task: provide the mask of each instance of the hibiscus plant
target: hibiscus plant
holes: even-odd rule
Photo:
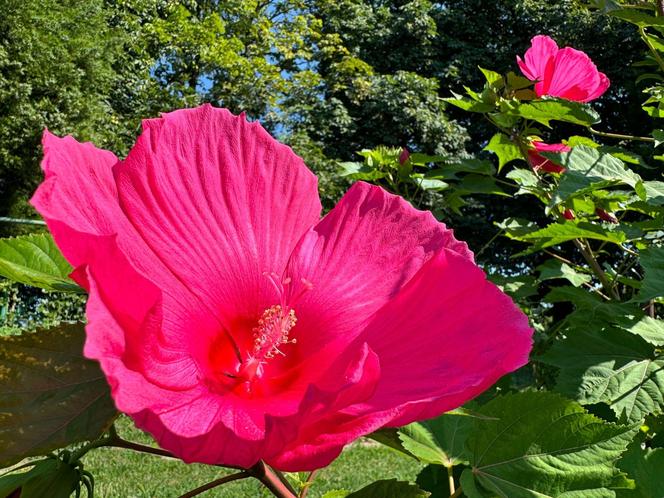
[[[85,142],[44,132],[42,166],[45,178],[31,200],[51,232],[0,240],[0,275],[27,285],[87,296],[86,321],[0,338],[0,467],[0,497],[63,497],[94,494],[94,476],[85,469],[85,455],[98,448],[114,447],[228,469],[220,478],[182,495],[187,498],[240,479],[257,478],[274,497],[303,498],[315,487],[316,471],[330,464],[351,442],[365,436],[423,464],[415,482],[381,480],[359,489],[328,491],[325,498],[508,497],[664,497],[662,433],[664,401],[664,184],[628,145],[636,140],[656,149],[664,139],[662,129],[647,137],[600,131],[593,103],[610,88],[610,82],[586,54],[538,34],[507,76],[483,68],[485,87],[446,98],[449,104],[483,116],[497,129],[481,157],[451,158],[386,147],[360,151],[361,161],[340,164],[340,176],[355,181],[332,211],[322,214],[315,176],[291,149],[272,138],[259,124],[209,105],[175,111],[143,122],[143,131],[125,160]],[[508,270],[478,267],[475,254],[443,223],[449,213],[463,213],[466,198],[480,193],[508,204],[516,196],[530,196],[542,212],[496,221],[496,232],[523,248],[513,258],[540,256],[537,266],[522,264]],[[655,119],[664,111],[664,39],[659,38],[664,16],[653,3],[626,10],[614,2],[601,2],[600,8],[637,26],[650,53],[645,61],[653,81],[643,108]],[[155,446],[123,439],[113,422],[122,414],[154,438]],[[555,127],[561,123],[579,132],[562,140]]]

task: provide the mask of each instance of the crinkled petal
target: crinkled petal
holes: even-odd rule
[[[44,218],[58,246],[67,260],[75,267],[89,265],[100,241],[93,238],[115,235],[119,250],[128,258],[139,273],[150,276],[150,280],[163,292],[164,296],[171,304],[162,311],[166,314],[160,318],[169,323],[186,321],[191,315],[201,309],[203,302],[189,291],[162,263],[158,257],[134,229],[120,208],[112,167],[119,162],[112,153],[98,149],[89,143],[80,143],[71,137],[59,138],[45,130],[43,137],[44,158],[42,162],[45,178],[30,201]],[[88,288],[86,271],[77,271],[73,276],[83,287]],[[211,319],[218,321],[215,326],[218,330],[221,326],[216,314],[205,308]]]
[[[294,335],[297,339],[296,353],[308,356],[332,339],[345,337],[348,342],[361,330],[361,325],[396,294],[435,252],[446,246],[472,261],[472,254],[465,244],[454,239],[453,232],[434,219],[430,212],[418,211],[400,197],[390,194],[378,187],[358,181],[325,218],[305,235],[296,248],[284,274],[293,281],[290,288],[295,297],[291,296],[290,304],[295,310],[298,320]],[[302,279],[311,283],[311,290],[303,291]]]
[[[517,56],[517,62],[524,76],[533,81],[542,81],[547,73],[547,70],[550,66],[551,59],[555,56],[558,51],[558,47],[555,41],[546,35],[537,35],[531,39],[531,46],[526,52],[523,60]]]
[[[319,220],[321,206],[317,192],[317,180],[290,148],[277,142],[257,123],[250,123],[242,116],[238,117],[225,110],[207,106],[165,114],[162,118],[144,121],[144,130],[126,160],[114,168],[122,209],[136,231],[167,268],[197,296],[213,308],[225,310],[232,314],[254,316],[274,302],[276,296],[263,272],[282,272],[288,258],[301,235]]]

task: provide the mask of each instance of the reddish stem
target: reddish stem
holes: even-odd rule
[[[259,481],[278,498],[297,498],[279,478],[263,461],[259,461],[259,462],[247,470],[248,473]]]

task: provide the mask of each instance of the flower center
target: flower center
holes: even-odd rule
[[[261,318],[258,321],[258,325],[252,329],[254,336],[254,348],[251,356],[255,358],[268,359],[273,358],[275,354],[286,355],[278,348],[283,344],[294,344],[297,342],[295,338],[289,340],[289,333],[296,324],[297,320],[294,309],[284,309],[281,305],[277,304],[272,306],[264,311]]]

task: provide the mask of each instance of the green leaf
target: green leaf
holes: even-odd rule
[[[556,245],[579,238],[591,239],[605,241],[620,244],[628,239],[627,235],[619,229],[613,226],[605,226],[586,222],[572,223],[574,222],[556,223],[554,222],[544,228],[524,234],[516,239],[526,242],[533,243],[532,247],[516,256],[532,253],[544,248]]]
[[[664,296],[664,247],[652,246],[640,252],[640,262],[645,274],[642,283],[641,289],[637,297],[637,301],[646,301]]]
[[[85,292],[67,276],[71,273],[72,268],[62,255],[49,234],[34,234],[20,237],[0,239],[0,275],[14,281],[48,290],[74,292]]]
[[[496,133],[491,139],[485,148],[487,150],[494,152],[498,157],[499,166],[497,171],[500,171],[508,162],[518,159],[522,159],[522,153],[518,146],[513,142],[512,142],[508,136],[502,133]]]
[[[619,18],[632,23],[640,27],[657,26],[664,26],[664,18],[653,16],[644,11],[632,9],[620,9],[611,11],[610,14],[615,17]]]
[[[399,429],[399,437],[403,447],[422,462],[450,467],[466,462],[464,447],[465,439],[468,429],[472,423],[473,416],[445,414],[437,418],[419,423],[413,423]]]
[[[637,422],[650,413],[661,413],[664,406],[664,356],[656,354],[654,346],[638,336],[619,329],[609,328],[604,331],[586,327],[573,329],[565,339],[559,341],[540,358],[541,362],[561,368],[555,389],[584,404],[607,403],[617,416],[631,422]]]
[[[413,175],[411,178],[413,182],[420,188],[427,191],[438,191],[443,190],[449,187],[449,184],[441,180],[433,178],[423,178],[419,176]]]
[[[624,485],[625,480],[615,466],[617,460],[637,431],[637,427],[628,427],[607,423],[588,413],[578,404],[552,393],[542,392],[521,392],[497,397],[478,410],[483,414],[499,418],[495,421],[476,420],[468,439],[472,470],[463,471],[461,482],[463,491],[469,498],[488,497],[530,498],[541,497],[582,498],[600,496],[615,496],[611,488]]]
[[[646,201],[650,204],[656,206],[660,206],[664,205],[664,182],[658,181],[644,181],[643,184],[646,194]]]
[[[507,173],[506,177],[516,182],[521,188],[513,195],[535,194],[541,190],[539,187],[539,180],[532,170],[520,168],[515,168]]]
[[[651,134],[655,141],[655,147],[657,147],[663,143],[664,143],[664,130],[658,129],[654,129]]]
[[[530,275],[506,276],[497,273],[489,274],[489,279],[495,284],[504,292],[517,301],[521,301],[531,296],[538,294],[538,288],[534,277]]]
[[[488,103],[480,102],[470,99],[458,96],[455,98],[443,98],[442,100],[446,102],[462,109],[469,112],[482,113],[487,113],[495,110],[495,105]]]
[[[425,498],[429,496],[429,493],[423,491],[417,486],[408,482],[400,481],[394,479],[377,481],[365,487],[360,490],[347,495],[347,498]]]
[[[588,127],[599,122],[599,115],[589,105],[562,99],[544,99],[520,104],[512,109],[512,113],[526,119],[530,119],[550,128],[550,121],[553,120],[576,124]]]
[[[647,498],[664,497],[664,465],[664,448],[648,449],[641,449],[640,441],[637,441],[630,445],[629,449],[623,456],[619,462],[620,468],[628,473],[631,478],[635,480],[636,488],[632,490],[621,492],[620,497],[631,498]]]
[[[593,280],[590,276],[576,271],[572,267],[565,263],[554,259],[550,259],[535,269],[540,272],[540,280],[556,279],[559,278],[566,279],[576,287],[580,286]]]
[[[351,162],[344,162],[339,163],[340,169],[338,173],[340,176],[355,180],[375,181],[386,176],[386,173],[379,170],[365,163]]]
[[[36,463],[30,471],[5,475],[0,478],[0,496],[4,497],[9,496],[17,489],[21,489],[20,496],[24,498],[69,498],[74,491],[79,480],[79,474],[73,466],[57,458],[47,458]]]
[[[481,67],[478,67],[483,74],[488,84],[493,88],[499,89],[504,86],[504,82],[503,78],[501,74],[494,71],[485,69]]]
[[[623,328],[628,331],[641,337],[648,342],[656,346],[664,346],[664,321],[653,318],[649,316],[644,316],[634,324]]]
[[[73,324],[21,335],[0,337],[0,467],[8,466],[29,456],[39,455],[74,443],[97,438],[106,430],[117,415],[107,382],[97,363],[84,358],[82,354],[85,333],[83,324]]]
[[[574,196],[579,196],[598,188],[623,183],[635,188],[641,180],[639,175],[627,169],[622,161],[607,153],[603,153],[596,148],[580,145],[565,153],[544,153],[542,154],[568,169],[562,177],[558,188],[553,197],[553,203],[560,203]]]

